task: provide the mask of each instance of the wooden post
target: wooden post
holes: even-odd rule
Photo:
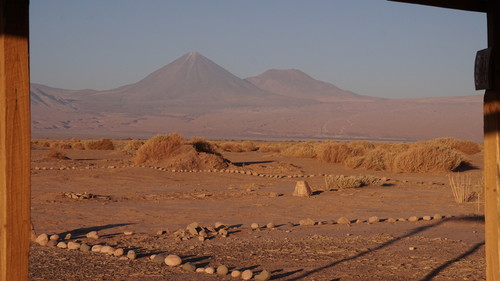
[[[484,99],[484,176],[485,198],[485,222],[486,256],[486,271],[487,281],[500,280],[500,190],[499,192],[500,184],[500,4],[496,1],[489,1],[487,14],[488,24],[488,46],[493,48],[492,60],[493,60],[492,78],[493,82],[493,89],[486,91]]]
[[[0,0],[0,281],[28,280],[28,263],[30,236],[30,113],[29,82],[28,42],[29,16],[29,0]]]

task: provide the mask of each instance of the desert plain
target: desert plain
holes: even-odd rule
[[[88,148],[79,140],[32,140],[32,221],[36,234],[59,235],[58,242],[110,246],[124,251],[123,257],[92,251],[72,250],[32,243],[30,258],[30,280],[243,280],[232,276],[230,272],[250,270],[255,277],[265,270],[270,273],[273,280],[485,280],[484,216],[479,184],[482,177],[483,155],[481,150],[463,155],[463,162],[449,171],[407,172],[395,169],[368,169],[361,166],[330,161],[318,153],[311,156],[286,154],[305,144],[316,146],[316,142],[299,142],[287,143],[199,141],[203,146],[198,147],[188,140],[181,148],[169,149],[184,151],[168,160],[162,159],[138,160],[138,153],[147,141],[113,140],[113,149]],[[331,187],[326,179],[340,176],[356,178],[369,177],[377,180],[361,187]],[[457,203],[451,188],[450,177],[472,187],[470,202]],[[293,196],[296,185],[303,180],[311,187],[311,196]],[[181,266],[167,266],[162,260],[167,255],[178,255],[182,260]],[[209,150],[225,162],[199,156]],[[193,265],[198,271],[214,269],[213,274],[188,270],[186,264]],[[225,265],[229,271],[227,275],[217,274],[217,267]],[[374,148],[383,144],[358,142],[359,146]],[[99,238],[86,237],[90,231],[97,231]],[[130,249],[136,253],[135,260],[126,257]],[[153,254],[162,257],[161,261],[151,259]],[[195,153],[188,147],[196,147]]]

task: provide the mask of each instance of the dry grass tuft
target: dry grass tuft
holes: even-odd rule
[[[395,172],[413,172],[417,173],[434,172],[448,172],[453,170],[460,166],[460,165],[465,159],[462,153],[455,150],[449,147],[429,144],[417,144],[419,143],[413,145],[407,150],[398,154],[395,158],[392,170]]]
[[[483,192],[482,187],[481,180],[477,183],[473,183],[472,178],[468,175],[464,175],[459,174],[455,175],[448,175],[450,185],[454,196],[455,202],[460,203],[470,202],[476,199],[480,202],[480,197]]]
[[[49,158],[53,159],[66,160],[70,159],[65,153],[59,150],[55,149],[51,149],[51,150],[47,152],[46,156]]]
[[[138,140],[129,140],[123,148],[122,151],[123,151],[128,154],[134,154],[144,143],[144,141]]]
[[[316,150],[317,142],[309,141],[307,142],[301,142],[293,144],[286,148],[287,149],[282,150],[280,154],[286,157],[301,158],[315,158],[317,155]]]
[[[474,142],[465,140],[458,140],[453,138],[447,137],[445,138],[440,138],[430,141],[430,143],[434,143],[438,145],[447,146],[451,148],[459,151],[468,155],[472,155],[481,152],[481,148],[480,145]]]
[[[105,138],[103,138],[99,140],[92,140],[87,142],[86,145],[86,149],[93,150],[114,150],[114,146],[113,142],[109,139]]]
[[[198,152],[202,152],[211,154],[220,155],[216,150],[216,147],[212,144],[206,140],[202,138],[194,138],[189,141],[189,142],[195,149]]]
[[[149,161],[159,161],[163,159],[167,158],[173,155],[175,150],[180,148],[184,142],[184,138],[180,135],[176,133],[172,133],[168,135],[158,135],[146,141],[137,151],[134,160],[136,164],[143,163]]]
[[[325,162],[330,163],[344,163],[350,158],[361,156],[365,153],[366,149],[366,144],[362,143],[354,142],[350,143],[328,142],[324,142],[319,145],[317,149],[317,158]]]
[[[334,189],[356,188],[364,186],[373,185],[381,185],[383,181],[379,178],[371,176],[357,176],[329,175],[325,177],[325,181],[327,188]]]

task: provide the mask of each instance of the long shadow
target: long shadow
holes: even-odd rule
[[[80,228],[69,231],[64,232],[60,234],[63,238],[65,234],[71,233],[72,237],[75,238],[80,238],[88,233],[88,232],[93,231],[98,231],[106,229],[108,229],[116,227],[131,225],[135,224],[137,223],[124,223],[120,224],[110,224],[98,226],[82,228]]]
[[[382,249],[403,239],[424,231],[430,228],[433,228],[452,219],[444,219],[432,224],[419,227],[416,228],[404,235],[393,239],[382,244],[372,249],[367,250],[359,253],[353,256],[345,258],[315,269],[304,273],[291,279],[287,279],[290,281],[299,280],[304,278],[310,275],[324,270],[335,266],[341,263],[356,259],[364,256],[375,251]]]
[[[421,281],[429,281],[433,279],[435,277],[442,271],[452,264],[461,260],[472,254],[485,244],[484,240],[483,242],[481,242],[476,244],[467,251],[462,254],[454,259],[452,260],[447,261],[432,271],[424,277]]]
[[[275,161],[256,161],[254,162],[233,162],[232,164],[236,166],[241,167],[254,164],[260,164],[271,163]]]

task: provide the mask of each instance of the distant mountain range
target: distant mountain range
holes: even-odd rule
[[[239,78],[199,53],[189,53],[152,73],[136,83],[105,91],[57,89],[38,84],[31,84],[32,127],[33,137],[146,137],[159,133],[177,132],[189,136],[202,136],[210,138],[261,139],[351,139],[416,140],[448,136],[478,141],[482,141],[482,95],[455,97],[415,99],[386,99],[359,95],[339,88],[332,84],[317,80],[298,70],[269,70],[257,76],[244,79]]]

